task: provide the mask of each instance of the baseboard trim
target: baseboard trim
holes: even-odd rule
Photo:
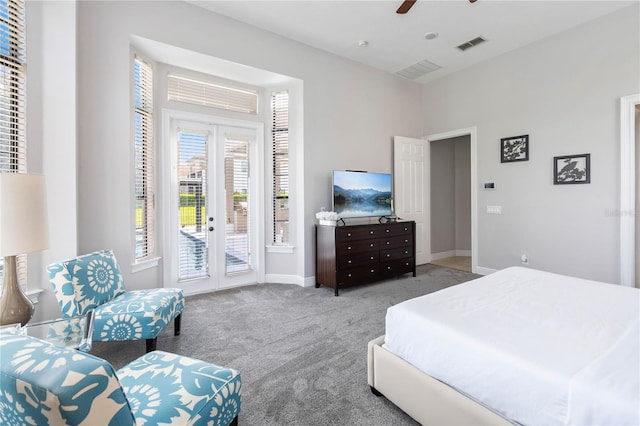
[[[489,275],[498,271],[499,270],[484,267],[480,267],[478,266],[475,272],[476,273],[482,275]]]
[[[315,276],[307,277],[302,277],[295,275],[273,274],[265,274],[265,282],[272,283],[290,284],[294,284],[303,287],[309,287],[315,285]]]
[[[438,253],[432,253],[431,256],[431,260],[439,260],[451,257],[471,257],[471,250],[449,250],[451,251],[447,251]]]
[[[436,253],[432,253],[431,256],[431,261],[444,259],[446,258],[453,257],[457,254],[455,250],[451,250],[449,251],[442,252]]]

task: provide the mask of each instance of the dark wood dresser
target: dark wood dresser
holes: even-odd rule
[[[333,226],[316,225],[316,288],[323,286],[335,289],[335,296],[338,296],[339,289],[353,285],[366,283],[411,272],[416,277],[415,248],[415,221],[400,221],[380,224]]]

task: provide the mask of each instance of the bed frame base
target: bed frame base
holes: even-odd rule
[[[368,347],[368,383],[374,395],[383,395],[410,416],[423,425],[507,425],[513,423],[503,417],[445,384],[429,376],[382,347],[384,343],[384,335],[369,342]]]

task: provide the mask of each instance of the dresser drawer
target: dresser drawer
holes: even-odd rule
[[[346,285],[365,282],[369,282],[373,279],[378,275],[380,270],[378,265],[359,267],[351,269],[345,270],[340,270],[337,272],[338,278],[338,283]]]
[[[378,250],[374,252],[350,253],[339,257],[338,266],[339,269],[350,269],[356,266],[371,264],[377,264],[379,260]]]
[[[377,254],[379,247],[379,240],[361,240],[357,241],[349,241],[336,244],[336,252],[338,256],[348,255],[351,253],[356,253],[369,251],[373,252],[374,250]]]
[[[383,237],[387,236],[406,235],[413,235],[413,228],[411,224],[399,223],[395,224],[388,224],[380,225],[380,231],[377,235]]]
[[[413,249],[410,245],[409,247],[405,247],[392,249],[380,250],[380,261],[383,262],[399,259],[401,259],[413,256]]]
[[[381,263],[380,268],[380,274],[384,276],[391,276],[404,273],[413,272],[414,268],[415,258],[407,258],[405,259],[395,260],[393,261]]]
[[[336,243],[358,240],[377,238],[382,236],[380,225],[374,225],[372,226],[359,226],[340,228],[341,227],[336,228]]]
[[[393,248],[408,247],[406,248],[412,247],[413,243],[413,235],[409,234],[410,235],[405,235],[394,237],[385,238],[379,241],[379,245],[381,250],[389,249]]]

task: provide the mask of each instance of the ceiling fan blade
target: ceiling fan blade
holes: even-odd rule
[[[396,11],[397,14],[406,14],[411,8],[417,0],[405,0]]]

